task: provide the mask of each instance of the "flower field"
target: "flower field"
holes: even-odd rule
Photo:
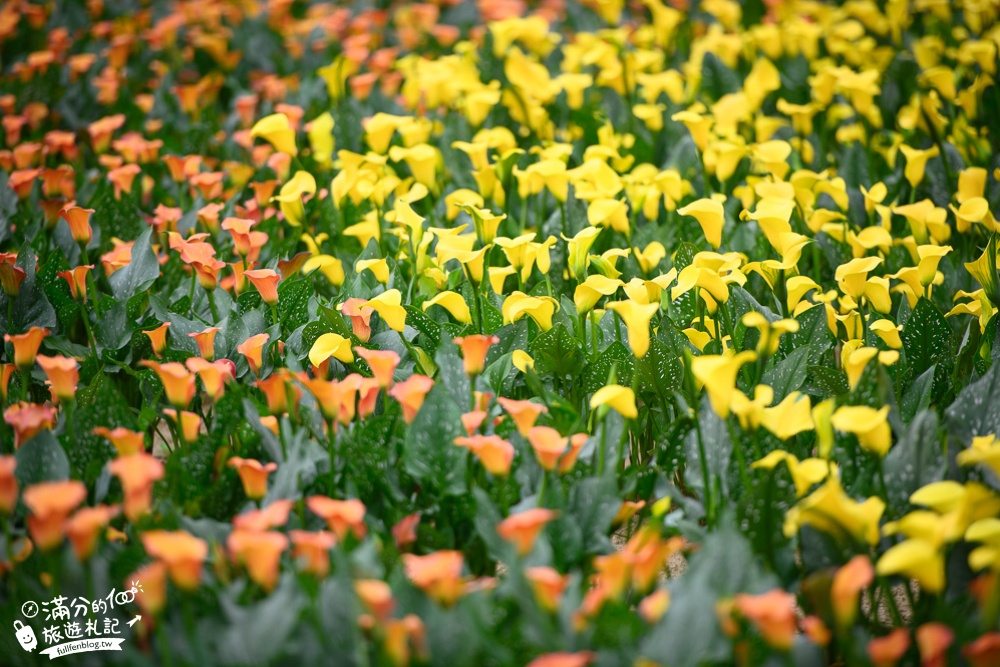
[[[0,5],[0,640],[0,663],[105,665],[609,666],[798,665],[1000,666],[1000,221],[1000,4],[994,0],[452,0],[336,3],[299,0],[7,1]]]

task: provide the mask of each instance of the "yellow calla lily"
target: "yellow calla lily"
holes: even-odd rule
[[[332,357],[344,363],[352,363],[354,358],[351,341],[338,334],[332,333],[327,333],[318,337],[311,348],[309,354],[310,362],[315,366],[320,366],[323,362]]]
[[[295,131],[291,126],[288,116],[283,113],[275,113],[260,119],[251,129],[250,138],[261,138],[269,142],[279,152],[292,156],[297,156],[297,149],[295,141]]]
[[[743,364],[754,361],[757,357],[756,353],[752,351],[746,351],[736,354],[710,355],[703,355],[692,358],[691,369],[699,387],[704,387],[708,394],[712,408],[718,416],[724,419],[729,416],[733,396],[736,391],[736,380],[739,370]]]
[[[423,310],[425,311],[432,306],[439,306],[445,308],[459,323],[468,324],[472,321],[469,307],[461,295],[453,291],[445,291],[439,293],[432,298],[423,303]]]
[[[890,408],[885,406],[878,410],[867,406],[842,406],[833,414],[831,421],[834,427],[838,430],[856,435],[861,446],[881,458],[885,456],[891,445],[891,430],[887,419]]]
[[[725,217],[722,203],[710,198],[702,198],[691,203],[677,211],[679,214],[694,217],[701,226],[706,239],[713,248],[717,249],[721,246],[722,233],[725,222]]]
[[[380,284],[387,285],[390,276],[388,264],[385,258],[380,259],[358,260],[355,265],[355,271],[359,274],[366,270],[370,270]]]
[[[650,337],[649,328],[651,319],[659,310],[659,303],[644,304],[631,300],[607,303],[607,309],[613,311],[619,315],[626,325],[629,345],[636,358],[643,358],[648,351],[650,344]]]
[[[401,303],[401,293],[396,289],[389,289],[375,297],[360,305],[366,305],[377,312],[390,328],[398,332],[402,332],[405,326],[406,312]]]
[[[879,576],[899,575],[917,580],[922,589],[931,594],[939,594],[945,587],[945,570],[944,555],[935,545],[920,539],[909,539],[893,546],[884,553],[876,565],[876,571]]]
[[[638,415],[633,389],[615,384],[601,387],[592,397],[590,403],[591,409],[607,408],[614,409],[625,418],[634,420]]]
[[[271,201],[277,201],[281,211],[287,222],[294,226],[301,226],[305,213],[303,197],[307,195],[313,195],[316,191],[316,180],[308,171],[298,171],[281,188],[278,195],[273,196]]]
[[[519,291],[515,291],[505,299],[502,305],[503,323],[508,324],[517,321],[526,315],[531,317],[543,332],[552,328],[552,317],[560,305],[554,298],[530,296]]]

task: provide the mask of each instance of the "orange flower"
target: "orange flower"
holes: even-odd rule
[[[7,514],[11,514],[16,506],[18,498],[18,484],[15,473],[17,463],[15,456],[0,456],[0,512]]]
[[[245,494],[248,498],[255,500],[263,499],[267,492],[267,479],[270,473],[275,471],[278,466],[274,461],[263,465],[257,460],[238,457],[231,457],[228,461],[228,465],[236,469],[242,483]]]
[[[534,425],[539,415],[547,412],[547,407],[543,405],[526,400],[516,400],[500,397],[496,400],[511,417],[515,424],[520,435],[527,438],[530,430]]]
[[[884,637],[875,638],[869,641],[867,648],[868,655],[875,667],[894,667],[902,658],[910,646],[910,637],[907,628],[897,628]]]
[[[467,434],[470,436],[477,432],[487,417],[487,412],[480,410],[467,412],[462,414],[460,418]]]
[[[594,652],[584,651],[582,652],[572,653],[564,652],[544,654],[531,661],[526,667],[585,667],[595,658]]]
[[[311,532],[300,530],[293,530],[288,533],[293,546],[292,555],[302,570],[322,579],[329,575],[330,565],[330,551],[336,544],[336,538],[332,533],[325,531]]]
[[[210,362],[214,360],[214,342],[217,332],[221,330],[219,327],[210,327],[198,333],[189,333],[188,336],[196,341],[199,349],[199,353],[201,357]]]
[[[42,341],[50,332],[47,328],[31,327],[27,332],[15,335],[5,334],[4,340],[12,344],[14,351],[14,363],[22,371],[30,369],[33,365]]]
[[[9,386],[10,380],[16,368],[14,364],[0,363],[0,405],[6,402],[9,396]]]
[[[465,372],[470,376],[477,376],[483,372],[488,351],[491,346],[499,342],[499,337],[475,334],[470,336],[453,338],[453,342],[461,347]]]
[[[250,229],[256,223],[252,220],[230,217],[222,221],[222,229],[230,232],[232,236],[235,250],[242,257],[251,259],[268,241],[268,234]]]
[[[288,412],[288,396],[287,389],[288,385],[284,373],[276,372],[265,379],[256,381],[255,386],[264,393],[267,403],[269,412],[273,415],[280,415]]]
[[[963,655],[972,667],[992,667],[1000,664],[1000,633],[996,632],[988,632],[979,637],[978,639],[964,647],[962,651]]]
[[[874,569],[868,556],[864,555],[858,555],[851,559],[847,564],[840,568],[834,576],[830,592],[830,598],[836,622],[841,631],[845,631],[853,625],[857,614],[859,596],[861,591],[871,585],[874,578]]]
[[[550,613],[555,611],[558,607],[564,590],[570,577],[561,574],[551,567],[544,566],[542,567],[530,567],[525,570],[525,575],[530,584],[536,600],[541,607]]]
[[[237,347],[237,351],[244,355],[252,372],[259,377],[261,367],[263,364],[263,350],[270,337],[268,333],[261,333],[250,337]]]
[[[137,595],[135,601],[145,613],[155,617],[165,607],[167,593],[166,584],[168,569],[165,563],[159,561],[155,561],[137,570],[126,579],[126,586],[130,585],[132,581],[140,581],[143,585],[142,595]]]
[[[402,382],[394,385],[389,391],[389,395],[398,401],[402,407],[404,421],[408,424],[412,423],[424,401],[426,395],[434,385],[434,381],[426,376],[414,374]]]
[[[201,430],[202,422],[201,418],[198,414],[188,411],[179,411],[172,409],[163,409],[163,414],[171,420],[179,430],[180,436],[184,442],[191,443],[197,441]]]
[[[359,298],[350,298],[340,306],[342,313],[350,318],[353,334],[363,343],[369,342],[371,332],[370,321],[374,309],[366,305],[367,300]]]
[[[294,502],[288,499],[281,499],[272,502],[262,509],[249,511],[234,517],[232,521],[233,527],[242,530],[263,531],[281,527],[287,524]]]
[[[40,405],[31,403],[22,402],[9,406],[4,413],[4,420],[14,428],[15,434],[14,446],[18,448],[43,430],[51,430],[56,421],[56,409],[50,405]]]
[[[122,193],[130,194],[132,190],[135,177],[141,173],[141,169],[138,164],[128,164],[112,169],[108,173],[108,178],[114,187],[114,195],[116,200],[121,198]]]
[[[526,556],[533,548],[535,542],[543,527],[558,516],[558,512],[542,508],[534,508],[511,516],[500,522],[497,527],[497,533],[505,540],[514,544],[520,556]]]
[[[527,437],[534,451],[539,464],[547,471],[555,470],[558,465],[559,473],[565,473],[572,469],[581,448],[587,438],[586,434],[576,434],[571,437],[560,436],[555,429],[545,426],[535,426],[529,429]]]
[[[208,546],[205,541],[185,531],[152,530],[142,534],[141,538],[145,550],[151,558],[165,563],[172,581],[183,590],[191,591],[197,588],[200,582],[202,566],[208,555]]]
[[[283,533],[272,531],[256,532],[258,531],[234,530],[228,537],[227,544],[230,556],[236,562],[240,562],[246,567],[250,579],[262,587],[266,592],[270,592],[276,586],[280,573],[280,556],[288,548],[289,540]]]
[[[454,604],[463,592],[464,581],[461,575],[463,564],[463,557],[461,551],[443,550],[424,555],[403,554],[402,558],[407,578],[418,588],[441,604],[447,606]]]
[[[139,452],[125,456],[120,456],[110,463],[109,469],[112,474],[119,478],[122,486],[124,498],[124,509],[126,518],[133,523],[150,510],[154,483],[164,477],[164,466],[160,461],[151,455],[144,452]]]
[[[279,274],[271,269],[258,269],[245,271],[244,274],[251,282],[260,294],[263,301],[267,304],[273,306],[277,304],[278,300],[278,295],[277,288],[281,278]]]
[[[84,507],[77,511],[66,523],[66,533],[72,545],[78,560],[83,561],[90,557],[96,547],[98,538],[105,527],[119,512],[118,506],[99,505],[94,507]]]
[[[496,476],[504,477],[508,475],[515,453],[515,449],[511,443],[495,435],[473,435],[469,436],[462,436],[455,438],[454,443],[459,446],[470,449],[486,470]]]
[[[87,300],[87,290],[86,283],[89,272],[94,268],[93,265],[83,265],[70,270],[59,271],[57,275],[65,280],[69,286],[73,298],[85,303]]]
[[[342,395],[343,391],[340,382],[321,379],[311,378],[303,372],[296,375],[297,378],[315,398],[321,412],[327,421],[332,421],[339,418],[341,411]]]
[[[814,643],[820,647],[824,647],[828,645],[832,637],[831,633],[823,621],[819,617],[810,615],[803,618],[800,623],[803,631],[808,638]]]
[[[190,357],[185,362],[186,367],[200,378],[207,394],[212,401],[218,401],[224,393],[226,383],[235,380],[235,365],[231,360],[227,359],[210,362],[200,357]]]
[[[354,590],[366,609],[373,614],[380,623],[384,622],[391,614],[395,606],[391,587],[384,581],[376,579],[359,579],[354,582]]]
[[[110,276],[116,271],[129,265],[131,260],[132,249],[135,241],[123,242],[118,239],[111,239],[115,247],[110,251],[101,255],[101,261],[104,272],[106,276]],[[83,285],[83,281],[79,284]]]
[[[23,494],[23,500],[30,512],[27,522],[31,538],[37,548],[44,550],[48,550],[61,544],[66,521],[70,513],[83,502],[87,495],[86,486],[80,481],[60,481],[39,483],[26,488]]]
[[[400,360],[399,354],[391,350],[372,350],[359,346],[355,346],[353,351],[368,364],[380,388],[387,389],[393,385],[393,374]]]
[[[734,608],[754,625],[768,644],[782,651],[790,650],[796,633],[795,596],[779,589],[775,589],[759,595],[739,594],[734,597]]]
[[[20,286],[27,276],[24,270],[14,265],[16,259],[16,255],[12,253],[0,253],[0,286],[8,297],[15,298],[20,294]]]
[[[46,374],[52,395],[59,401],[73,401],[79,378],[78,365],[75,359],[61,356],[53,357],[38,355],[36,360]]]
[[[948,650],[955,638],[954,632],[947,626],[939,622],[930,622],[922,625],[916,629],[915,636],[920,655],[922,667],[943,667],[948,664]]]
[[[420,512],[408,515],[395,524],[392,529],[392,533],[397,549],[401,551],[410,545],[416,542],[417,538],[416,528],[420,521]]]
[[[165,322],[155,329],[141,332],[149,338],[154,353],[157,357],[161,357],[166,348],[166,337],[167,331],[171,324],[170,322]]]
[[[92,433],[108,440],[116,449],[119,456],[126,456],[144,451],[144,434],[139,432],[132,431],[123,427],[118,427],[111,429],[102,426],[93,428]]]
[[[92,209],[85,209],[74,205],[63,209],[59,214],[59,217],[65,220],[69,227],[73,240],[85,246],[89,244],[92,238],[92,229],[90,223],[90,217],[95,211]]]
[[[190,372],[183,364],[176,362],[170,362],[163,364],[149,360],[141,360],[140,365],[153,369],[159,377],[163,385],[168,402],[176,408],[181,410],[188,406],[194,398],[196,391],[195,375]]]
[[[356,499],[344,500],[336,500],[323,496],[311,496],[306,499],[306,506],[315,514],[327,522],[328,527],[341,542],[345,539],[349,531],[359,539],[363,539],[367,531],[364,521],[366,508],[362,502]]]

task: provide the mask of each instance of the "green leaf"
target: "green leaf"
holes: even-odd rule
[[[440,343],[442,332],[442,327],[440,323],[432,319],[425,313],[421,309],[411,305],[405,305],[406,314],[406,324],[412,327],[428,338],[430,345],[424,345],[425,348],[429,347],[432,353],[436,351]]]
[[[286,336],[297,328],[306,324],[309,320],[309,298],[314,292],[311,280],[282,280],[278,288],[279,300],[277,306],[282,329]]]
[[[13,334],[25,332],[32,327],[54,327],[57,321],[55,312],[37,281],[37,269],[35,251],[31,246],[25,245],[18,255],[15,266],[25,271],[26,276],[21,285],[19,294],[13,304],[10,322],[6,321],[7,305],[7,296],[0,303],[0,320],[4,325],[0,330],[0,334],[7,333]]]
[[[535,369],[538,374],[552,373],[558,378],[574,377],[579,373],[583,359],[582,345],[560,322],[536,337],[529,346],[529,353],[535,361]]]
[[[946,416],[949,432],[967,443],[971,442],[971,437],[1000,433],[1000,364],[995,363],[982,378],[964,388],[946,411]]]
[[[470,380],[465,371],[464,362],[458,355],[458,346],[450,342],[438,349],[433,361],[439,370],[436,382],[448,390],[456,405],[463,407],[469,405],[470,395]]]
[[[937,368],[934,364],[916,379],[904,393],[900,406],[901,416],[905,422],[910,422],[918,412],[930,408],[934,379]]]
[[[51,431],[42,431],[19,448],[15,454],[16,460],[15,475],[19,485],[22,489],[33,484],[48,481],[58,481],[68,479],[70,475],[70,464],[63,447],[58,443]]]
[[[131,262],[111,275],[108,279],[111,285],[113,295],[118,302],[125,302],[137,293],[147,290],[159,276],[159,264],[151,246],[152,227],[148,227],[139,236],[132,248]]]
[[[636,362],[640,391],[650,391],[665,399],[683,386],[684,368],[679,358],[657,337],[652,339],[649,350],[645,356]]]
[[[801,389],[807,393],[822,398],[836,397],[848,393],[850,389],[845,373],[835,368],[824,366],[808,366],[807,380]]]
[[[764,373],[761,383],[771,386],[774,391],[774,401],[779,402],[790,393],[799,389],[805,381],[808,373],[808,362],[810,351],[810,347],[802,347],[795,350],[784,359]]]
[[[828,327],[826,312],[823,307],[813,307],[800,314],[795,318],[799,323],[800,327],[798,331],[783,337],[783,342],[788,341],[788,349],[793,349],[805,346],[809,346],[809,365],[820,365],[824,355],[836,342]]]
[[[596,391],[608,383],[609,374],[612,366],[616,366],[617,384],[625,386],[630,386],[635,366],[635,360],[631,352],[620,341],[613,341],[598,357],[595,361],[588,365],[584,378],[584,388],[586,392],[591,393]]]
[[[120,302],[115,304],[105,313],[98,318],[94,328],[95,338],[101,349],[114,351],[119,350],[130,341],[134,323],[128,320],[127,303]],[[83,312],[84,317],[89,316]]]
[[[724,493],[728,489],[727,472],[733,446],[725,421],[717,416],[706,395],[702,401],[699,412],[700,436],[702,440],[709,483],[714,486],[713,478],[719,478]],[[688,470],[685,476],[685,483],[697,492],[700,497],[704,497],[701,454],[699,447],[699,430],[695,429],[688,433],[685,443],[685,450]]]
[[[949,323],[936,305],[922,296],[911,315],[907,320],[900,335],[908,364],[915,376],[921,375],[936,363],[942,368],[950,369],[953,358],[953,332]]]
[[[940,439],[937,414],[930,410],[924,410],[916,414],[906,430],[886,455],[883,465],[889,504],[898,514],[904,512],[909,504],[908,499],[911,494],[925,485],[943,479],[945,462]]]
[[[446,495],[460,494],[465,491],[465,473],[468,451],[453,444],[454,439],[464,434],[460,419],[461,411],[444,385],[439,381],[428,394],[420,410],[408,429],[402,457],[405,470],[423,485],[430,488],[439,489]]]

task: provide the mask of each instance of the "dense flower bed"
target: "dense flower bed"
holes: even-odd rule
[[[0,521],[0,662],[34,664],[11,627],[32,626],[41,648],[101,632],[51,611],[63,607],[115,621],[119,650],[74,657],[83,664],[590,665],[1000,665],[1000,278],[998,274],[1000,6],[994,1],[608,0],[349,3],[235,0],[12,2],[0,6],[0,333]]]

